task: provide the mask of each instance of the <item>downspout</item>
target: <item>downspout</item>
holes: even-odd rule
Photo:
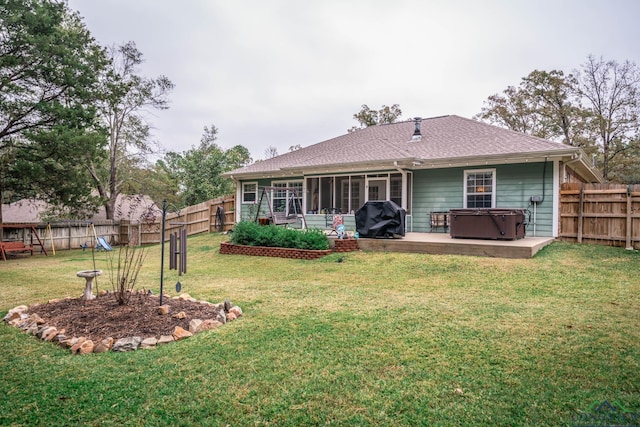
[[[231,175],[231,179],[233,179],[236,183],[236,195],[234,205],[235,203],[234,209],[235,207],[235,222],[236,224],[241,221],[242,194],[242,188],[240,180],[235,180],[233,176],[234,175]],[[256,190],[256,197],[257,195],[257,188]]]
[[[563,162],[563,169],[565,170],[565,174],[564,174],[566,177],[566,167],[582,160],[582,153],[578,153],[578,155],[572,159],[566,162]]]
[[[394,167],[401,173],[402,177],[402,188],[401,203],[401,207],[406,210],[407,210],[407,173],[405,170],[398,166],[398,162],[394,160]]]
[[[557,159],[553,161],[552,186],[552,198],[551,202],[553,215],[552,218],[552,237],[557,238],[559,233],[560,221],[560,177],[559,160]]]
[[[546,171],[548,159],[546,156],[545,158],[542,175],[542,196],[531,196],[530,201],[530,206],[533,205],[533,236],[536,237],[537,215],[537,206],[544,201],[546,194],[546,188],[545,181]]]
[[[402,177],[401,179],[402,183],[401,188],[402,188],[401,193],[401,207],[407,211],[407,187],[408,189],[407,180],[407,172],[399,166],[397,161],[394,161],[394,167],[400,172]],[[411,227],[408,231],[412,231],[413,220],[411,218]],[[407,230],[406,229],[407,225],[405,221],[405,233]]]
[[[545,160],[543,168],[542,181],[542,200],[538,203],[542,203],[544,201],[545,197],[546,181],[545,182],[546,175],[546,171],[548,160],[547,156],[546,158],[545,156]]]

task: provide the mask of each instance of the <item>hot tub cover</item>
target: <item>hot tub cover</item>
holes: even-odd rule
[[[466,209],[450,209],[450,234],[452,238],[466,238],[508,240],[514,240],[524,238],[526,234],[527,219],[526,210],[518,208],[470,208]]]
[[[402,208],[392,201],[367,201],[355,214],[356,230],[360,237],[368,238],[385,237],[396,237],[405,235],[405,225],[406,211]]]

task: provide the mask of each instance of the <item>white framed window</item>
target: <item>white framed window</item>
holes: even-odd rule
[[[246,182],[242,184],[242,203],[257,203],[258,182]]]
[[[496,184],[496,169],[483,169],[481,170],[468,170],[464,171],[464,208],[491,208],[495,207]]]

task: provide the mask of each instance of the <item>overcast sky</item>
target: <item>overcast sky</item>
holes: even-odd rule
[[[357,123],[353,118],[364,103],[374,110],[384,105],[400,104],[403,119],[454,114],[469,118],[478,113],[487,97],[519,82],[534,69],[571,71],[580,67],[590,54],[621,62],[627,59],[640,65],[640,0],[414,0],[228,0],[68,0],[70,8],[79,12],[91,33],[104,47],[133,40],[146,59],[139,73],[150,78],[165,75],[175,84],[169,109],[152,117],[155,138],[165,149],[181,152],[198,145],[205,125],[219,128],[218,144],[225,149],[240,144],[248,148],[254,159],[264,159],[266,147],[274,146],[281,155],[297,144],[307,146],[343,134]]]

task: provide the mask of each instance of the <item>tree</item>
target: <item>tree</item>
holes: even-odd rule
[[[276,157],[279,155],[276,147],[272,146],[268,146],[265,150],[264,152],[265,156],[265,159],[268,159]]]
[[[26,149],[16,150],[4,181],[10,189],[7,193],[7,200],[13,201],[23,198],[32,198],[47,201],[50,208],[46,212],[49,218],[69,219],[89,216],[97,211],[99,200],[92,192],[90,177],[82,163],[82,156],[93,155],[97,158],[101,150],[97,148],[104,140],[103,135],[78,132],[73,130],[66,135],[61,131],[42,132],[32,136],[31,143]],[[99,140],[94,143],[90,141],[92,137]]]
[[[575,87],[575,78],[571,75],[565,76],[561,70],[543,71],[535,70],[524,78],[521,85],[523,93],[531,102],[533,115],[537,115],[540,126],[539,137],[547,139],[558,139],[568,145],[579,145],[579,132],[584,127],[578,125],[582,116],[577,107],[572,104],[571,95]]]
[[[620,152],[613,161],[609,163],[609,170],[608,177],[611,181],[629,184],[640,184],[640,141],[636,140],[631,143],[629,149]]]
[[[580,71],[576,73],[579,84],[577,93],[585,100],[590,116],[590,121],[597,138],[597,142],[601,150],[603,178],[608,179],[612,170],[612,162],[623,153],[637,148],[640,134],[640,71],[634,63],[627,61],[620,63],[616,61],[606,61],[602,58],[597,59],[590,55]],[[635,167],[639,166],[636,161]]]
[[[150,127],[144,116],[145,109],[168,109],[168,94],[174,87],[172,82],[165,76],[154,78],[141,77],[138,73],[138,68],[143,62],[143,56],[132,41],[118,47],[111,47],[108,52],[109,65],[101,77],[101,88],[102,96],[99,112],[102,121],[108,133],[108,160],[99,164],[95,159],[89,159],[88,168],[97,190],[103,200],[107,219],[113,219],[116,200],[126,179],[123,166],[133,157],[142,158],[153,151],[150,141]]]
[[[481,112],[475,118],[486,121],[492,124],[520,132],[534,135],[539,134],[537,123],[537,117],[528,104],[526,98],[522,90],[513,86],[509,86],[504,90],[502,95],[496,94],[489,96]]]
[[[509,86],[503,93],[490,96],[481,111],[475,118],[517,131],[583,148],[589,155],[599,158],[604,179],[618,179],[634,176],[633,169],[640,167],[640,159],[633,155],[638,143],[640,107],[640,74],[635,64],[627,62],[620,64],[615,61],[596,60],[590,55],[582,70],[565,76],[562,71],[554,70],[550,72],[535,70],[523,79],[519,87]]]
[[[549,72],[536,70],[524,77],[518,87],[508,86],[501,95],[496,94],[489,97],[481,111],[475,118],[520,132],[546,139],[559,141],[569,145],[588,147],[589,143],[585,134],[586,128],[586,116],[574,96],[576,85],[576,81],[573,75],[565,76],[563,72],[558,70],[553,70]]]
[[[152,165],[147,165],[141,162],[133,162],[127,166],[123,174],[129,177],[123,183],[121,188],[122,194],[127,194],[131,195],[136,194],[149,196],[158,206],[162,205],[163,200],[167,200],[168,203],[177,206],[181,204],[179,194],[179,183],[176,178],[171,172],[165,160],[160,158]]]
[[[233,180],[220,176],[225,172],[247,165],[251,162],[250,153],[246,147],[238,145],[226,150],[216,144],[218,130],[213,124],[210,128],[205,126],[199,147],[194,147],[183,153],[169,152],[165,157],[166,163],[171,174],[179,184],[181,205],[192,205],[235,192]]]
[[[363,104],[361,111],[353,115],[353,118],[360,123],[360,127],[355,126],[348,130],[348,132],[353,132],[359,129],[380,124],[386,124],[393,123],[403,114],[398,104],[395,104],[390,107],[385,105],[384,104],[380,110],[372,110],[365,104]]]
[[[87,153],[96,154],[105,142],[95,121],[95,105],[98,75],[106,63],[104,52],[87,31],[78,15],[68,9],[66,3],[52,0],[0,0],[0,201],[11,201],[26,197],[36,197],[57,205],[64,205],[71,210],[83,208],[92,200],[81,160]],[[0,206],[0,223],[2,223],[2,211]]]

